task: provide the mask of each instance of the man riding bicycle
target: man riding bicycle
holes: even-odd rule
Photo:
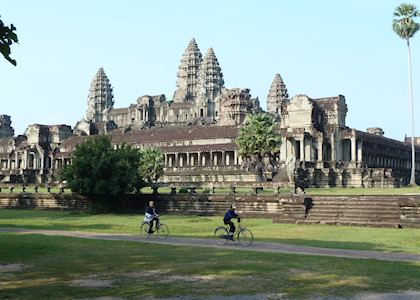
[[[238,221],[239,224],[240,220],[240,215],[235,212],[236,208],[236,206],[235,205],[231,205],[230,209],[225,213],[223,221],[225,225],[229,225],[229,239],[233,240],[233,236],[235,232],[236,229],[234,224],[232,221],[232,219],[236,218]]]
[[[156,212],[154,205],[154,201],[150,201],[148,206],[145,212],[144,222],[149,224],[149,229],[148,233],[151,234],[153,233],[153,229],[152,231],[153,225],[153,221],[156,221],[156,228],[158,228],[160,227],[160,223],[159,216]]]

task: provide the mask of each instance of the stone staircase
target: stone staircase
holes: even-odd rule
[[[296,219],[294,223],[307,224],[324,224],[347,225],[383,227],[420,227],[420,201],[419,197],[416,198],[407,196],[403,197],[385,196],[359,196],[357,197],[313,197],[311,206],[303,219]]]

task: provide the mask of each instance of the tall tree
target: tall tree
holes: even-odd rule
[[[242,156],[244,163],[256,170],[259,181],[264,181],[264,172],[265,168],[270,167],[272,170],[275,169],[276,156],[279,151],[280,143],[281,143],[280,136],[274,132],[275,123],[272,116],[264,113],[249,116],[243,125],[241,126],[239,136],[236,141],[239,150],[239,154]]]
[[[163,175],[164,167],[164,158],[160,150],[156,148],[145,148],[140,151],[140,162],[138,168],[138,174],[142,181],[142,185],[147,184],[156,183],[159,178]]]
[[[414,127],[414,102],[412,88],[412,70],[411,57],[410,38],[412,38],[419,29],[420,25],[414,21],[416,17],[420,16],[419,11],[417,10],[415,5],[409,4],[402,4],[396,8],[394,12],[393,27],[394,32],[401,38],[405,40],[407,45],[408,53],[409,79],[409,91],[410,99],[412,134],[411,142],[412,154],[412,163],[411,170],[410,185],[416,185],[415,178],[415,151],[414,134],[415,136]]]
[[[116,201],[115,197],[131,192],[135,191],[139,180],[137,170],[140,159],[140,154],[138,150],[125,145],[120,146],[115,150],[111,144],[111,138],[104,136],[92,138],[81,144],[77,145],[75,150],[72,155],[72,163],[64,168],[61,174],[61,179],[67,181],[67,185],[75,192],[86,196],[90,200],[91,210],[98,211],[106,211],[112,209]]]
[[[8,61],[15,66],[16,66],[16,60],[15,60],[10,57],[11,51],[10,46],[14,43],[18,43],[18,38],[16,33],[14,32],[16,29],[12,23],[9,28],[9,26],[5,26],[1,19],[0,20],[0,52],[4,57]]]

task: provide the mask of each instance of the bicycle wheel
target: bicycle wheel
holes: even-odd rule
[[[226,228],[224,227],[217,227],[214,232],[214,238],[217,244],[221,245],[225,245],[228,241],[228,236],[229,234]]]
[[[253,235],[251,231],[248,229],[244,228],[239,232],[238,237],[239,243],[243,246],[248,247],[252,244],[253,240]]]
[[[159,238],[164,239],[166,239],[167,238],[169,234],[169,230],[167,225],[163,224],[160,224],[160,226],[156,231],[159,237]]]
[[[140,234],[142,238],[148,238],[150,236],[149,231],[149,227],[150,225],[146,223],[143,223],[140,228]]]

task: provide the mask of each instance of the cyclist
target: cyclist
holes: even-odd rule
[[[153,233],[153,229],[152,231],[153,225],[153,221],[156,221],[156,228],[158,228],[160,227],[160,223],[159,216],[156,212],[154,205],[154,201],[150,201],[148,206],[145,212],[144,222],[149,224],[149,229],[148,233],[151,234]]]
[[[232,219],[237,218],[239,224],[240,220],[240,215],[235,212],[236,208],[236,207],[233,203],[228,211],[225,213],[223,221],[225,225],[229,225],[229,239],[232,240],[233,240],[233,236],[235,232],[236,229],[234,224],[232,221]]]

